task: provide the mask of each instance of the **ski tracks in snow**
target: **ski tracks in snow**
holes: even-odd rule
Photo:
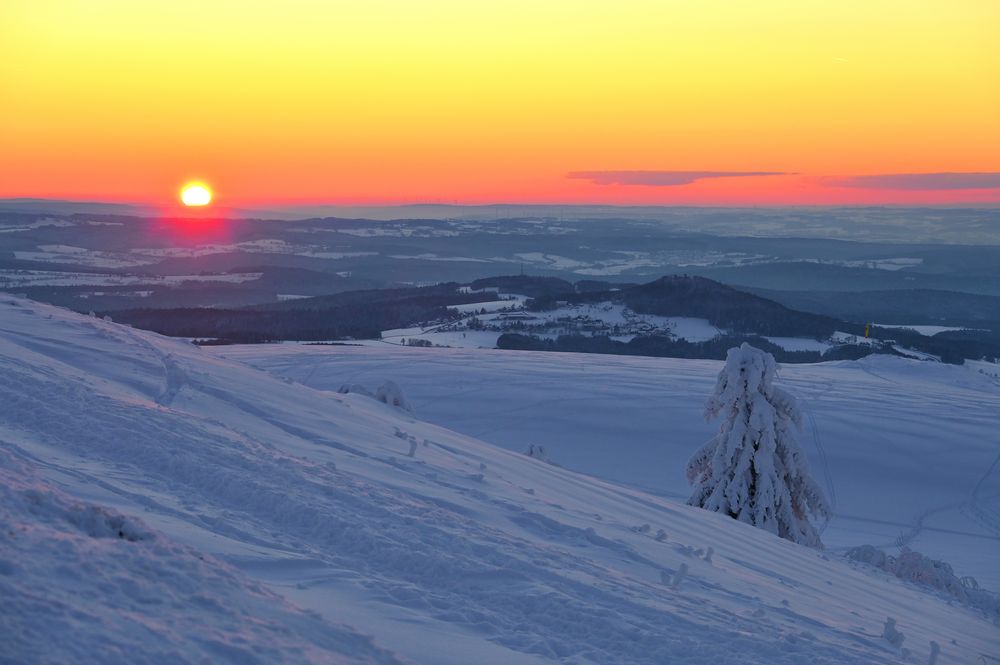
[[[997,494],[990,496],[984,496],[984,487],[990,477],[1000,471],[1000,452],[973,488],[969,499],[960,508],[964,514],[995,535],[1000,536],[1000,510],[992,506],[990,501],[997,502],[998,498]]]
[[[821,534],[828,527],[833,515],[836,514],[837,504],[836,490],[823,441],[809,402],[818,403],[822,401],[825,396],[833,390],[835,386],[833,382],[826,382],[818,393],[809,397],[799,400],[809,421],[813,440],[816,448],[829,499],[831,516],[822,526],[820,530]]]
[[[136,344],[152,353],[158,360],[162,366],[163,376],[163,385],[160,393],[156,396],[155,400],[160,406],[169,407],[188,380],[187,374],[171,353],[162,351],[139,334],[135,333],[129,328],[121,328],[128,333],[130,339]]]

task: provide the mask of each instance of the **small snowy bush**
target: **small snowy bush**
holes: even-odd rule
[[[773,385],[777,365],[772,355],[744,343],[740,347],[729,349],[725,366],[719,375],[715,391],[708,401],[705,413],[707,419],[723,418],[719,433],[694,454],[688,463],[687,476],[695,488],[688,504],[725,514],[797,543],[818,548],[822,547],[819,535],[809,518],[829,518],[830,510],[822,491],[809,474],[808,464],[796,438],[796,430],[801,427],[802,415],[792,395]]]
[[[344,384],[338,389],[338,393],[343,394],[359,394],[412,413],[414,410],[405,397],[400,387],[394,381],[385,381],[374,393],[363,385],[359,384]]]
[[[530,444],[528,449],[525,454],[528,456],[545,461],[551,461],[543,445]]]
[[[400,387],[394,381],[385,381],[377,390],[374,396],[376,400],[412,413],[412,408],[406,399]]]
[[[898,649],[902,647],[902,645],[905,640],[905,635],[898,631],[896,627],[896,622],[894,618],[888,617],[884,625],[882,637],[892,645]]]
[[[893,557],[870,545],[862,545],[846,552],[846,558],[873,566],[909,582],[941,591],[953,597],[964,604],[981,610],[994,619],[1000,617],[1000,595],[981,589],[974,578],[956,576],[951,566],[946,562],[932,559],[918,552],[903,548],[898,557]]]

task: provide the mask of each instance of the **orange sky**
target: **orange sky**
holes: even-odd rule
[[[0,195],[154,202],[173,201],[182,182],[197,178],[213,185],[217,202],[235,205],[287,203],[524,202],[754,204],[1000,202],[1000,3],[995,0],[727,0],[615,2],[344,0],[169,0],[3,0],[0,10]],[[857,180],[851,177],[887,174],[979,174]],[[731,175],[745,172],[789,175]]]

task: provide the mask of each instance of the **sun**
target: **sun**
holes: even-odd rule
[[[212,193],[208,186],[202,183],[196,182],[192,182],[186,184],[181,190],[180,197],[183,204],[190,207],[197,206],[206,206],[212,201]]]

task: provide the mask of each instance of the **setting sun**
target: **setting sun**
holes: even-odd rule
[[[182,188],[180,196],[182,203],[186,206],[204,206],[209,204],[212,199],[212,192],[206,185],[199,183],[189,183]]]

